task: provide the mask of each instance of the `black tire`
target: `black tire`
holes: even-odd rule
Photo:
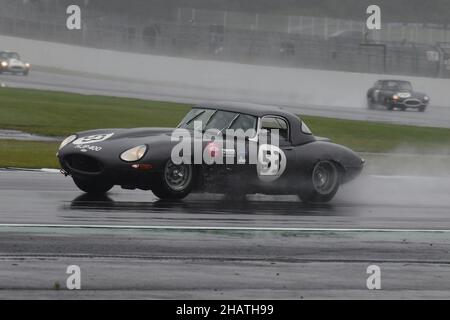
[[[298,195],[301,200],[306,203],[325,203],[330,201],[334,197],[338,190],[340,185],[340,173],[338,167],[331,161],[318,161],[316,164],[310,174],[305,180],[305,182],[301,185],[300,190]],[[322,184],[318,184],[319,180]]]
[[[394,105],[390,103],[388,103],[387,108],[387,110],[392,111],[394,110]]]
[[[85,193],[99,195],[107,193],[113,186],[113,184],[107,183],[108,182],[96,181],[97,180],[86,178],[88,179],[82,179],[74,177],[73,176],[73,180],[76,186]]]
[[[418,111],[419,109],[419,112],[425,112],[426,108],[425,106],[420,106],[422,107],[419,107]]]
[[[404,110],[405,112],[407,108],[403,106],[399,108],[401,109],[400,110],[404,112]]]
[[[186,164],[176,165],[169,159],[166,163],[160,175],[152,187],[152,192],[159,198],[163,200],[179,200],[185,198],[191,191],[194,185],[195,180],[193,164]]]
[[[21,74],[24,76],[28,76],[29,72],[30,71],[25,71]]]

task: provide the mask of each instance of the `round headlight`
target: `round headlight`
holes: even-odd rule
[[[72,142],[76,139],[77,139],[77,136],[76,135],[72,135],[63,140],[61,144],[60,145],[59,150],[60,150],[67,145]]]
[[[394,100],[398,100],[399,98],[399,96],[397,95],[393,95],[392,99]]]
[[[2,67],[7,67],[8,66],[8,62],[4,61],[2,61],[1,64]]]
[[[427,100],[425,101],[429,100],[429,97],[428,96],[424,96],[424,100]]]
[[[30,68],[32,66],[28,63],[25,63],[26,68]]]
[[[120,155],[121,160],[128,162],[132,162],[140,160],[144,155],[147,149],[146,145],[142,145],[130,149],[124,152]]]

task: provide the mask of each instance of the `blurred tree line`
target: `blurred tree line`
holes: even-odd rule
[[[176,13],[177,8],[182,7],[204,9],[238,11],[266,14],[323,16],[347,19],[362,20],[366,17],[365,11],[370,4],[378,4],[382,10],[382,18],[384,22],[415,22],[437,24],[450,26],[450,0],[320,0],[22,0],[32,2],[57,2],[63,4],[77,4],[106,12],[120,13],[132,16],[145,17],[173,18]]]

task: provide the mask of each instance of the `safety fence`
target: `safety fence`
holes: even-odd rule
[[[450,52],[449,33],[442,31],[439,41],[411,41],[414,37],[394,41],[396,32],[391,30],[391,38],[382,39],[380,35],[368,34],[361,23],[322,18],[274,16],[257,16],[235,13],[211,12],[189,9],[179,9],[171,20],[160,21],[156,19],[134,20],[129,17],[106,15],[89,9],[82,15],[82,30],[67,30],[65,8],[54,6],[50,8],[39,6],[29,2],[0,0],[0,34],[99,48],[148,54],[188,57],[256,64],[369,73],[377,73],[450,78]],[[2,48],[0,43],[0,50],[14,50],[14,48]],[[409,35],[424,34],[417,31]]]

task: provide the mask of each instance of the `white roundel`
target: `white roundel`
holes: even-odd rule
[[[259,147],[258,152],[257,171],[259,179],[266,182],[276,181],[284,172],[286,167],[286,157],[283,151],[278,147],[273,145],[265,144]]]
[[[75,145],[79,145],[96,143],[104,141],[108,139],[112,136],[114,135],[114,133],[110,133],[108,134],[101,134],[88,136],[79,138],[72,143]]]

